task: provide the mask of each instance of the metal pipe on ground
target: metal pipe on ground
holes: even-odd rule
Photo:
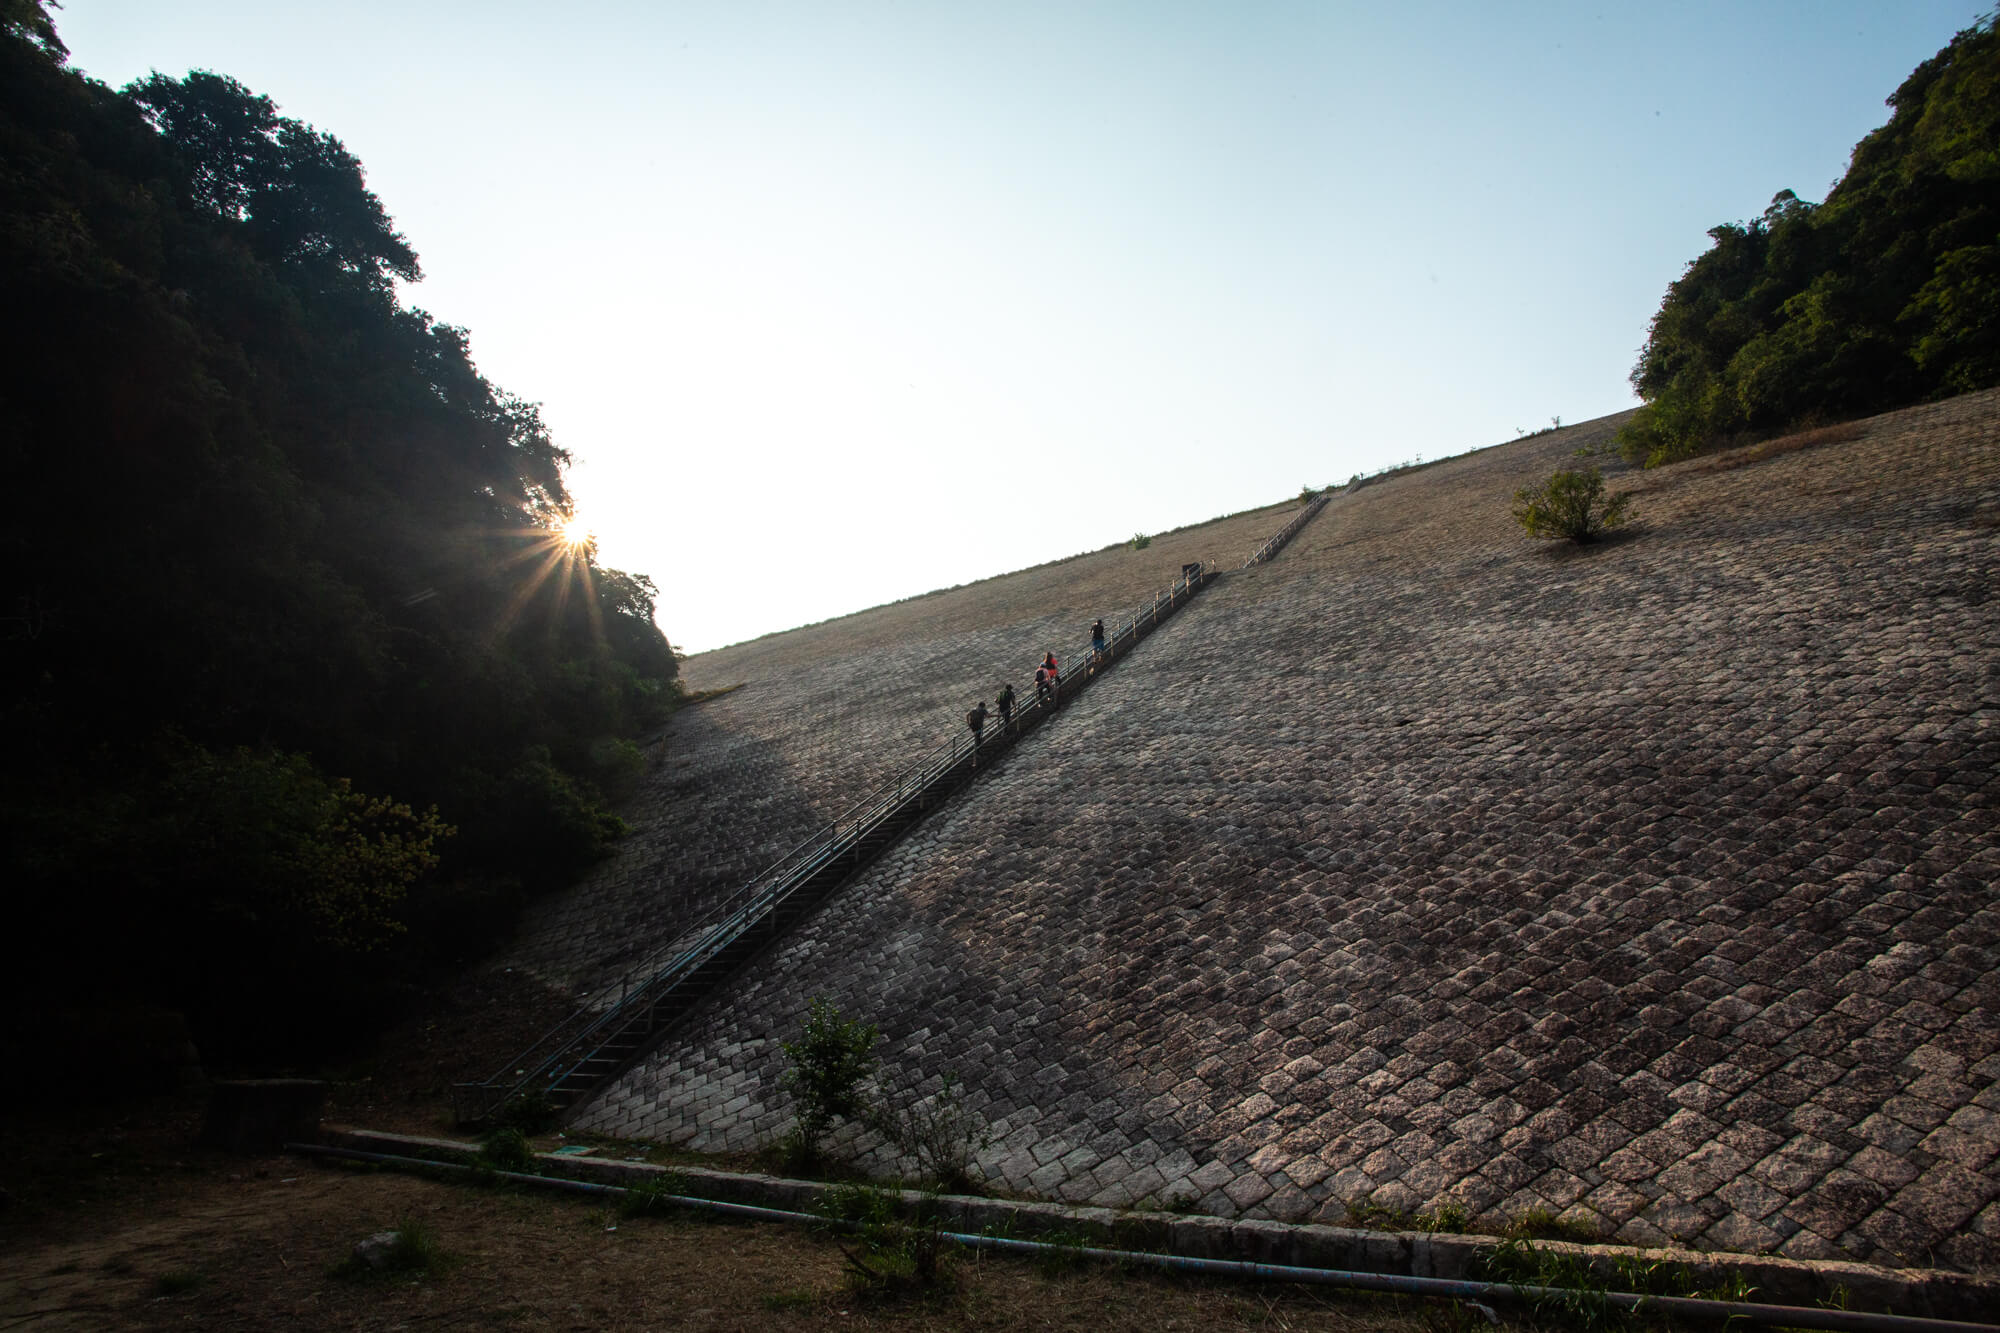
[[[1444,1279],[1199,1258],[1151,1252],[1104,1249],[1004,1237],[940,1231],[939,1236],[963,1247],[1026,1254],[1083,1258],[1186,1272],[1485,1302],[1536,1301],[1572,1298],[1576,1293],[1557,1289],[1471,1280]],[[1867,1333],[2000,1333],[2000,1326],[1921,1317],[1603,1291],[1591,1297],[1625,1310],[1787,1327]],[[603,1197],[625,1196],[630,1188],[314,1144],[287,1143],[284,1150],[298,1154],[497,1179],[521,1185]],[[659,1195],[661,1203],[748,1220],[856,1227],[811,1214],[677,1195]]]

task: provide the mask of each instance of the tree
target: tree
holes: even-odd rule
[[[837,1119],[860,1120],[868,1117],[870,1106],[864,1086],[878,1068],[874,1049],[880,1037],[877,1028],[844,1017],[824,996],[811,999],[798,1041],[781,1044],[790,1065],[781,1076],[781,1084],[794,1099],[796,1119],[790,1150],[801,1168],[817,1162],[824,1137]]]
[[[360,164],[335,137],[278,114],[274,103],[230,78],[198,70],[177,81],[156,73],[127,87],[124,94],[143,109],[184,165],[187,185],[195,202],[223,217],[243,223],[258,252],[275,261],[329,268],[381,286],[394,276],[413,282],[422,277],[416,255],[390,222],[377,197],[367,189]]]
[[[35,45],[48,56],[59,61],[67,59],[69,52],[58,36],[53,23],[47,12],[47,0],[0,0],[0,29],[19,36]]]
[[[657,725],[677,699],[677,658],[656,624],[652,585],[561,541],[550,525],[571,511],[561,450],[535,407],[480,374],[467,333],[402,304],[394,280],[419,277],[416,259],[340,143],[222,75],[154,76],[119,94],[66,67],[41,3],[0,0],[1,308],[34,316],[0,323],[0,467],[23,500],[0,535],[0,872],[18,908],[0,1004],[55,1005],[81,970],[143,1002],[187,1011],[203,1052],[238,1051],[243,1066],[306,1061],[326,1051],[303,1038],[352,1039],[369,1014],[387,1014],[422,972],[505,936],[514,908],[578,874],[623,830],[605,796],[644,763],[630,739]]]
[[[1759,219],[1712,228],[1713,245],[1670,286],[1630,378],[1645,404],[1619,436],[1626,458],[1653,467],[1739,437],[1769,434],[1828,418],[1850,417],[2000,383],[2000,361],[1991,332],[2000,306],[2000,117],[2000,37],[1989,15],[1921,66],[1889,97],[1892,118],[1857,144],[1848,171],[1822,205],[1781,190]]]

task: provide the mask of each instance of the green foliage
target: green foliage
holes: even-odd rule
[[[1503,1236],[1514,1239],[1550,1239],[1584,1243],[1591,1243],[1601,1238],[1591,1224],[1564,1218],[1546,1207],[1529,1208],[1511,1220],[1502,1232]]]
[[[1298,497],[1298,503],[1302,506],[1310,504],[1321,492],[1308,484],[1302,487]]]
[[[398,1271],[432,1273],[439,1271],[448,1264],[448,1258],[428,1224],[419,1218],[405,1218],[398,1223],[396,1245],[391,1254],[390,1267]]]
[[[1626,523],[1631,494],[1622,492],[1606,496],[1602,472],[1595,467],[1577,470],[1557,470],[1545,484],[1518,489],[1514,497],[1513,517],[1532,538],[1565,539],[1581,544],[1590,542]]]
[[[887,1136],[907,1155],[915,1159],[923,1176],[942,1192],[962,1193],[973,1189],[973,1161],[992,1141],[983,1120],[965,1104],[962,1088],[955,1074],[942,1074],[937,1091],[903,1110],[878,1118]]]
[[[1148,548],[1151,544],[1151,537],[1142,533],[1137,533],[1131,540],[1131,549],[1136,551]]]
[[[357,1254],[351,1255],[333,1268],[333,1276],[360,1279],[380,1279],[440,1274],[454,1265],[455,1259],[442,1248],[429,1224],[419,1218],[409,1217],[401,1220],[394,1229],[394,1241],[377,1263],[366,1262]]]
[[[397,283],[420,277],[419,263],[343,145],[224,76],[150,77],[119,93],[70,70],[41,0],[0,0],[0,306],[36,315],[0,324],[0,466],[23,497],[0,542],[0,874],[22,906],[13,928],[41,946],[8,970],[9,1000],[50,992],[80,968],[191,1015],[205,1057],[295,1063],[311,1030],[353,1029],[397,1009],[416,971],[463,957],[468,904],[497,917],[579,873],[624,829],[604,808],[644,767],[630,738],[658,725],[676,703],[677,659],[654,622],[656,589],[556,540],[550,524],[570,512],[563,453],[533,406],[484,379],[463,332],[399,302]]]
[[[1435,1234],[1463,1234],[1467,1229],[1471,1218],[1465,1205],[1455,1200],[1445,1200],[1432,1209],[1413,1212],[1385,1207],[1366,1200],[1349,1201],[1345,1207],[1346,1219],[1350,1225],[1365,1229],[1391,1231],[1418,1231]]]
[[[537,1164],[532,1148],[524,1134],[518,1128],[504,1126],[491,1131],[481,1142],[478,1155],[481,1163],[494,1169],[521,1173],[534,1172]]]
[[[780,1080],[795,1104],[796,1125],[787,1148],[795,1169],[811,1169],[820,1161],[822,1140],[837,1120],[859,1120],[870,1117],[871,1107],[865,1086],[879,1064],[874,1049],[880,1038],[876,1027],[845,1018],[825,997],[812,998],[798,1040],[781,1044],[789,1065]]]
[[[52,21],[47,12],[48,0],[0,0],[0,31],[19,37],[39,48],[49,58],[59,61],[67,58],[68,50],[60,40]]]
[[[1432,1209],[1418,1214],[1416,1220],[1417,1229],[1426,1233],[1443,1234],[1462,1234],[1467,1230],[1470,1219],[1469,1209],[1462,1203],[1455,1200],[1446,1200]]]
[[[1390,1208],[1365,1200],[1351,1200],[1345,1204],[1346,1221],[1356,1228],[1383,1230],[1410,1230],[1413,1219],[1412,1215],[1404,1211]]]
[[[1529,1302],[1538,1317],[1552,1317],[1593,1329],[1614,1323],[1620,1311],[1606,1299],[1608,1289],[1586,1258],[1573,1253],[1545,1250],[1521,1240],[1509,1238],[1493,1249],[1483,1261],[1481,1278],[1514,1286],[1542,1288],[1546,1291]]]
[[[1036,1234],[1035,1239],[1050,1247],[1037,1255],[1037,1268],[1044,1277],[1058,1277],[1075,1271],[1085,1263],[1089,1237],[1079,1230],[1065,1227],[1050,1229]]]
[[[430,810],[418,815],[405,805],[355,791],[346,779],[326,779],[304,755],[238,749],[220,755],[189,746],[166,768],[158,818],[165,822],[153,844],[175,859],[173,874],[185,884],[183,902],[200,907],[205,929],[233,926],[232,935],[266,947],[303,948],[309,940],[336,950],[367,950],[379,947],[403,928],[394,911],[410,884],[437,865],[436,845],[454,832]]]
[[[620,1198],[617,1209],[620,1216],[626,1218],[663,1215],[680,1206],[674,1202],[676,1196],[686,1196],[688,1192],[686,1178],[676,1172],[667,1172],[649,1181],[628,1188]]]
[[[393,277],[415,282],[421,277],[416,255],[391,225],[376,196],[365,188],[360,163],[332,136],[277,114],[275,104],[228,78],[197,70],[178,82],[156,72],[125,91],[172,148],[194,202],[221,218],[243,224],[241,231],[260,255],[278,264],[325,265],[384,289]]]
[[[847,1262],[850,1289],[859,1296],[876,1300],[927,1294],[947,1281],[951,1270],[941,1217],[928,1195],[909,1218],[899,1217],[897,1195],[868,1184],[837,1184],[824,1189],[811,1209],[834,1230],[852,1232],[858,1239],[857,1249],[841,1248]]]
[[[1654,467],[1720,444],[1820,421],[1847,418],[2000,383],[2000,353],[1991,332],[2000,313],[2000,88],[2000,38],[1989,15],[1912,73],[1891,98],[1892,118],[1857,145],[1847,173],[1824,203],[1816,206],[1782,190],[1759,220],[1712,228],[1713,245],[1670,286],[1631,378],[1646,404],[1618,437],[1627,459]]]
[[[830,1222],[851,1223],[867,1228],[889,1226],[895,1218],[896,1196],[877,1186],[864,1183],[834,1183],[824,1188],[811,1208],[814,1213]]]

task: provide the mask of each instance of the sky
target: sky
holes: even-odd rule
[[[606,563],[656,580],[661,629],[691,653],[1253,507],[1415,458],[1436,458],[1635,406],[1627,377],[1668,283],[1708,245],[1708,228],[1758,215],[1781,188],[1821,200],[1903,77],[1991,6],[1938,0],[1734,0],[1640,3],[975,3],[821,0],[538,4],[352,0],[336,7],[251,0],[68,0],[54,15],[75,67],[110,84],[201,68],[228,75],[345,143],[424,264],[405,300],[469,331],[473,357],[489,380],[534,402],[574,461],[568,485]]]

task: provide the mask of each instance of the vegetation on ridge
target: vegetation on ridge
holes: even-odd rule
[[[148,77],[119,93],[74,72],[38,0],[5,0],[0,28],[0,304],[10,311],[0,363],[0,446],[17,501],[2,541],[0,875],[12,886],[8,1000],[30,1012],[135,999],[186,1011],[210,1065],[270,1064],[312,1046],[313,1024],[354,1028],[388,1007],[414,976],[490,941],[525,895],[574,875],[620,830],[604,805],[642,766],[635,738],[674,701],[677,659],[653,620],[652,584],[597,564],[589,541],[565,539],[564,454],[532,405],[488,383],[471,360],[466,334],[400,302],[397,285],[420,277],[418,260],[337,138],[279,114],[272,101],[214,73]]]
[[[1893,117],[1857,144],[1845,176],[1821,205],[1782,190],[1759,219],[1712,228],[1713,245],[1671,285],[1630,379],[1646,404],[1619,435],[1627,459],[1652,465],[1673,461],[1715,444],[1848,418],[2000,384],[2000,144],[2000,35],[1988,15],[1915,70],[1888,100]]]

